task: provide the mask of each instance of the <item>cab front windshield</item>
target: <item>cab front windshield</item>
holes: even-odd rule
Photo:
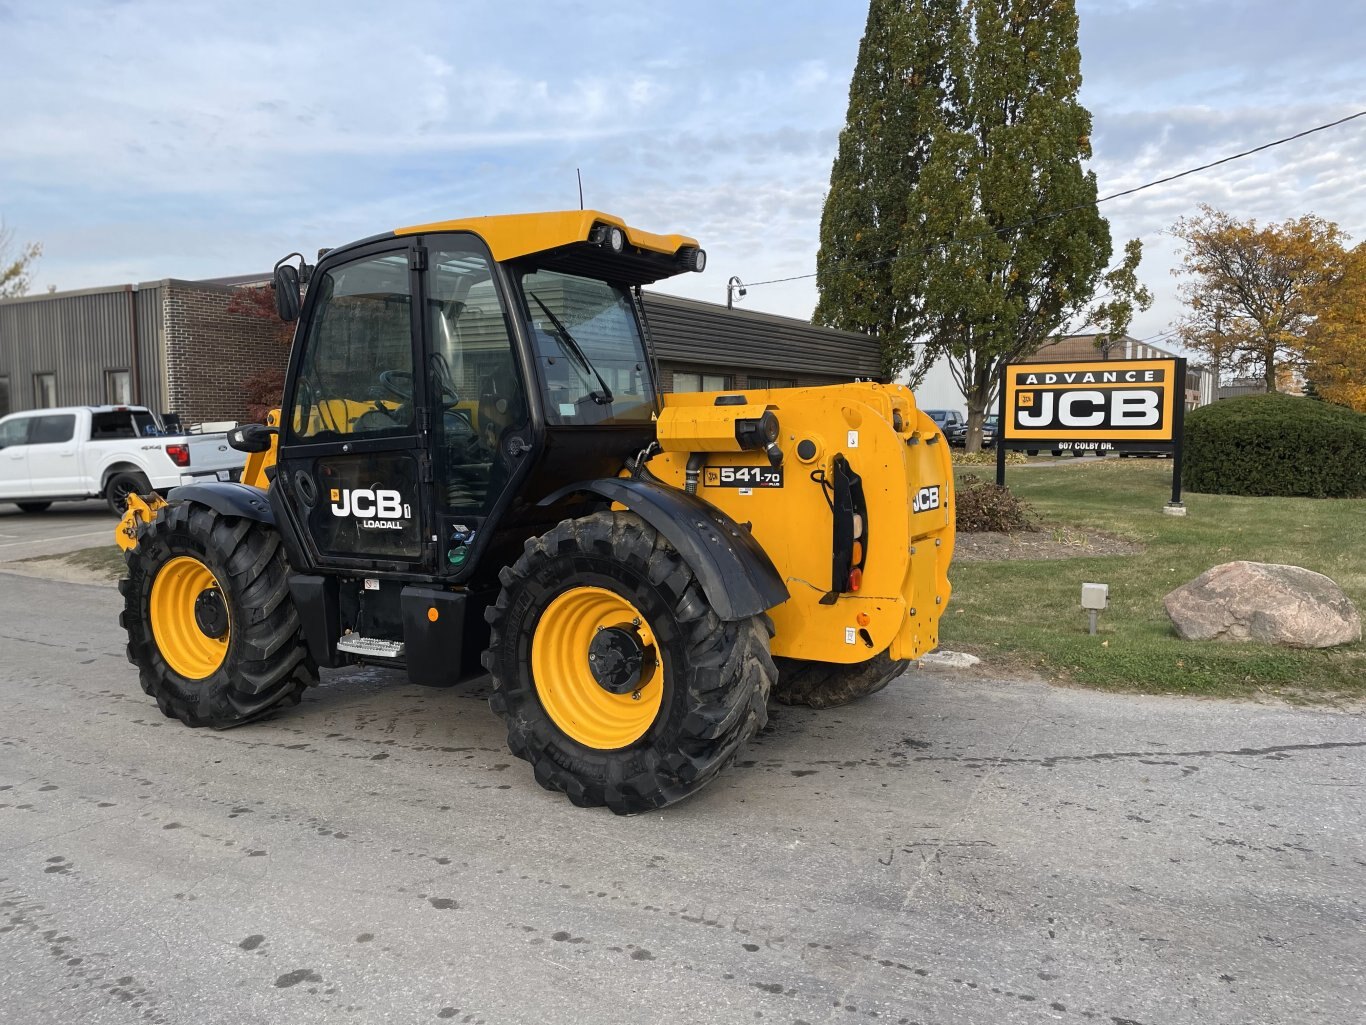
[[[624,287],[593,279],[542,269],[523,273],[520,278],[524,307],[543,387],[547,421],[552,425],[585,425],[649,421],[653,411],[648,365],[631,297]]]

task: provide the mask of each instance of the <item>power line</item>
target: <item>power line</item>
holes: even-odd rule
[[[941,245],[960,244],[1019,231],[1033,225],[1058,218],[1074,211],[1118,199],[1247,157],[1366,116],[1366,109],[1352,114],[1240,152],[1145,183],[1141,185],[1104,196],[1091,203],[1083,203],[1041,215],[1019,223],[973,236],[952,239]],[[746,283],[749,288],[817,277],[817,271],[799,275]],[[864,264],[865,267],[875,267],[903,256],[927,252],[940,246],[934,246],[908,253],[901,253]]]

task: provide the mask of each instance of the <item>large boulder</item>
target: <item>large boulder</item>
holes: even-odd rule
[[[1334,581],[1321,574],[1295,566],[1238,561],[1217,566],[1166,595],[1163,602],[1180,638],[1188,640],[1248,641],[1302,648],[1323,648],[1360,641],[1362,634],[1361,618],[1356,608]]]

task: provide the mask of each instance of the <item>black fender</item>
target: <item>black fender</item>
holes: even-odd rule
[[[577,482],[553,492],[537,504],[549,507],[574,494],[592,494],[627,507],[660,533],[675,547],[696,575],[710,604],[723,620],[736,620],[756,615],[787,600],[790,593],[769,557],[750,532],[725,513],[697,496],[675,488],[645,480],[629,478],[607,478]]]
[[[236,482],[219,481],[177,486],[169,491],[167,498],[170,503],[191,502],[204,505],[224,515],[243,517],[275,526],[276,520],[265,490]]]

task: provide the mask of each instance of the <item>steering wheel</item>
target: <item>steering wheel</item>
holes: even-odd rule
[[[455,387],[450,364],[444,354],[438,352],[431,355],[430,360],[433,381],[440,394],[440,400],[448,407],[456,405],[459,401],[459,395]]]
[[[407,401],[411,400],[413,396],[413,374],[407,371],[392,370],[381,372],[378,376],[380,383],[391,393],[402,400]]]
[[[459,402],[459,396],[454,386],[449,365],[443,356],[437,354],[432,357],[433,371],[432,377],[443,403],[448,406],[452,406]],[[385,389],[398,398],[404,401],[411,401],[413,394],[413,375],[410,371],[390,370],[379,373],[378,379]]]

